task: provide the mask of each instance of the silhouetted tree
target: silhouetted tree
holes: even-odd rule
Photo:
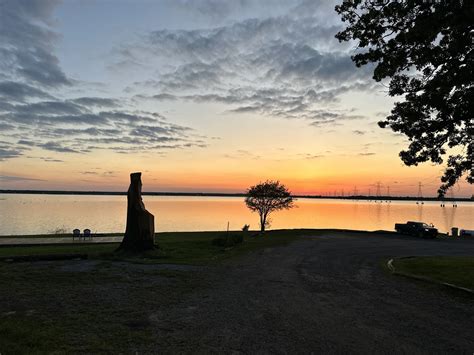
[[[294,199],[288,189],[278,181],[272,181],[268,180],[251,187],[247,190],[245,201],[246,204],[249,209],[254,212],[258,212],[260,217],[260,228],[263,233],[269,221],[268,217],[270,213],[280,210],[294,208]]]
[[[390,115],[378,124],[383,128],[389,126],[393,131],[402,133],[407,136],[410,142],[408,148],[400,152],[401,160],[408,166],[428,161],[442,165],[444,156],[448,153],[447,166],[441,180],[442,184],[438,191],[441,196],[467,172],[467,182],[474,183],[473,160],[474,152],[473,139],[474,57],[473,53],[474,27],[474,6],[470,0],[432,0],[376,1],[350,0],[338,5],[335,9],[348,24],[347,28],[337,34],[336,38],[340,41],[357,40],[359,50],[352,58],[358,68],[371,62],[376,63],[373,76],[377,82],[389,78],[389,96],[403,96],[404,100],[395,103]]]

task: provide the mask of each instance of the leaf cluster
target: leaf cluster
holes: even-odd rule
[[[270,212],[280,210],[294,208],[294,199],[291,195],[290,191],[282,184],[278,181],[267,180],[251,187],[247,190],[246,195],[245,202],[247,206],[251,211],[258,212],[262,215],[268,215]]]

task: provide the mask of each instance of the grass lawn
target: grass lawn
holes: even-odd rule
[[[160,248],[155,251],[147,253],[139,258],[128,257],[114,254],[114,250],[118,248],[119,243],[97,244],[78,243],[74,244],[0,247],[0,257],[31,255],[70,254],[88,254],[89,259],[97,259],[126,260],[147,263],[194,264],[198,265],[207,264],[261,248],[283,245],[302,235],[307,234],[309,230],[298,230],[281,230],[269,231],[263,236],[255,236],[256,232],[228,232],[233,235],[239,234],[243,236],[244,242],[232,248],[223,248],[212,244],[212,240],[220,236],[225,236],[226,232],[165,232],[156,234],[156,242]],[[313,235],[319,231],[311,231]],[[48,234],[43,237],[50,237]]]
[[[397,271],[401,272],[430,278],[442,282],[447,282],[459,286],[474,289],[474,257],[459,257],[437,256],[428,257],[418,257],[394,260],[394,265]]]
[[[168,325],[161,325],[160,310],[180,302],[189,295],[210,284],[209,273],[200,272],[201,268],[213,265],[232,257],[263,248],[284,245],[309,232],[304,230],[269,231],[262,237],[251,237],[252,233],[244,234],[244,242],[232,248],[224,248],[213,245],[212,240],[224,233],[220,232],[157,233],[159,249],[140,258],[114,256],[113,252],[119,244],[83,244],[13,247],[0,247],[0,256],[88,253],[88,260],[39,261],[35,262],[0,262],[0,355],[15,354],[112,353],[146,353],[158,347],[156,330],[168,332]],[[179,264],[177,268],[170,264]]]

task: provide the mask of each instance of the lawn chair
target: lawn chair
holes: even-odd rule
[[[87,238],[89,238],[91,241],[92,237],[91,230],[89,229],[84,229],[83,234],[84,241]]]
[[[80,230],[78,229],[74,229],[73,232],[73,242],[75,238],[76,238],[80,239],[81,235]]]

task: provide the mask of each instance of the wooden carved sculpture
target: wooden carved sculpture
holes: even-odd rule
[[[146,210],[141,195],[142,191],[141,172],[137,172],[130,175],[131,180],[127,195],[127,220],[124,238],[119,248],[121,250],[137,252],[154,249],[154,216]]]

